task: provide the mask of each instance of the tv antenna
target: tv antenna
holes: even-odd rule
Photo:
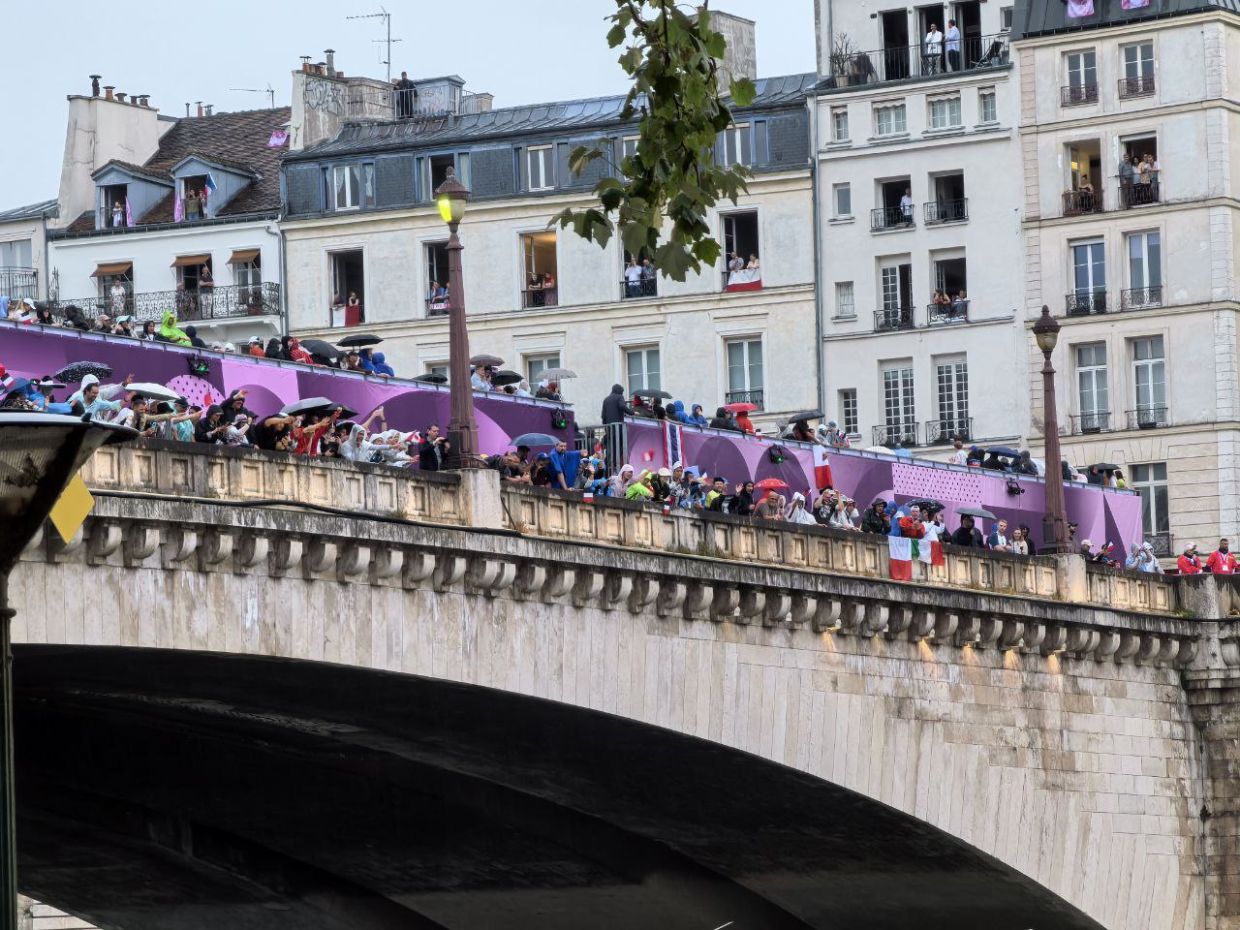
[[[377,19],[382,18],[385,22],[385,31],[386,35],[384,39],[371,40],[376,43],[381,43],[385,45],[386,57],[379,62],[386,65],[387,71],[387,81],[391,84],[391,63],[392,59],[391,44],[401,42],[399,38],[393,39],[391,35],[391,15],[384,7],[380,6],[380,12],[347,16],[347,20]]]
[[[230,91],[234,91],[256,93],[267,94],[269,97],[269,105],[271,109],[275,109],[274,94],[275,93],[270,83],[268,83],[266,89],[244,88],[229,88]]]

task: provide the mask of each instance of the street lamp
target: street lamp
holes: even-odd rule
[[[8,579],[21,553],[45,521],[67,484],[90,455],[103,443],[125,441],[137,435],[136,430],[62,415],[34,413],[0,413],[0,549],[0,930],[14,930],[17,921],[15,769],[13,725],[11,622],[15,612],[8,604]]]
[[[1067,525],[1058,426],[1055,384],[1051,356],[1057,344],[1061,326],[1051,315],[1048,307],[1044,304],[1040,317],[1033,327],[1035,339],[1045,359],[1042,369],[1044,401],[1043,419],[1044,423],[1045,451],[1046,512],[1044,516],[1044,553],[1061,554],[1074,551],[1067,538]]]
[[[435,193],[440,216],[448,225],[451,236],[447,245],[449,276],[449,361],[451,416],[448,428],[449,462],[452,467],[463,468],[478,467],[478,443],[469,366],[470,356],[464,297],[461,255],[463,248],[458,236],[458,228],[465,212],[470,193],[467,187],[457,180],[452,169],[448,169],[447,176]]]

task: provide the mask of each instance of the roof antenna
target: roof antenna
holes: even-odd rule
[[[374,19],[381,18],[385,20],[386,39],[371,40],[377,43],[383,43],[386,48],[386,58],[380,61],[387,66],[387,81],[391,84],[391,47],[393,43],[401,42],[402,38],[393,39],[391,35],[391,15],[384,7],[380,6],[380,12],[376,13],[347,16],[348,20]]]
[[[242,88],[229,88],[230,91],[234,91],[256,93],[267,94],[269,97],[269,108],[275,109],[274,94],[274,90],[268,81],[266,89]]]

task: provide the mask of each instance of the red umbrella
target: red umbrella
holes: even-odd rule
[[[775,490],[786,490],[790,487],[786,482],[781,479],[775,478],[765,478],[755,483],[755,488],[766,491]]]
[[[748,413],[760,409],[756,404],[748,402],[736,402],[725,405],[724,409],[735,414]]]

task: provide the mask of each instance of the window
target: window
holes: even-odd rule
[[[646,347],[625,350],[629,394],[639,390],[661,390],[660,363],[660,349],[656,347]]]
[[[858,402],[856,389],[842,389],[838,392],[840,416],[843,431],[847,434],[854,435],[859,432],[858,417]]]
[[[449,171],[453,172],[456,179],[466,186],[470,187],[470,153],[443,153],[418,158],[420,177],[420,194],[423,201],[433,200],[435,190],[446,180]]]
[[[721,133],[718,142],[717,159],[721,165],[728,166],[740,164],[752,164],[752,126],[748,123],[741,123],[728,128]]]
[[[850,183],[838,183],[833,185],[833,201],[834,217],[838,219],[852,217],[851,192]]]
[[[846,106],[838,106],[831,109],[831,141],[837,143],[846,142],[850,139],[848,110]]]
[[[1166,409],[1166,390],[1163,336],[1153,336],[1132,340],[1135,404],[1138,423],[1156,423],[1165,419]]]
[[[1088,434],[1109,428],[1109,395],[1106,344],[1099,342],[1074,346],[1077,375],[1078,403],[1080,414],[1080,431]]]
[[[724,288],[731,290],[753,290],[761,288],[761,278],[758,215],[755,210],[722,215],[721,220],[723,231],[724,261]]]
[[[127,226],[127,214],[129,210],[127,200],[127,184],[114,184],[101,186],[99,190],[99,208],[101,212],[101,221],[97,228],[121,228]]]
[[[979,119],[979,124],[989,124],[997,122],[997,110],[996,93],[994,87],[987,87],[978,89]]]
[[[1125,78],[1131,80],[1152,79],[1154,75],[1154,50],[1152,41],[1147,41],[1141,43],[1124,46],[1122,50]]]
[[[523,261],[522,272],[523,276],[522,289],[524,308],[558,305],[557,258],[557,240],[555,231],[549,231],[521,235]]]
[[[32,241],[28,239],[0,242],[0,269],[9,268],[16,269],[20,268],[24,269],[32,267]]]
[[[246,261],[239,261],[231,262],[234,284],[239,288],[242,302],[250,304],[261,302],[261,287],[262,281],[261,258],[261,251]]]
[[[428,363],[426,366],[426,374],[431,375],[439,376],[447,379],[449,375],[449,367],[448,363]]]
[[[893,443],[903,441],[916,433],[913,368],[905,363],[884,369],[882,373],[884,397],[884,418],[886,429],[886,441]]]
[[[761,407],[763,403],[764,380],[763,373],[763,348],[761,338],[752,338],[726,341],[726,350],[728,373],[727,403],[749,401]]]
[[[960,98],[958,94],[944,97],[930,98],[928,102],[928,125],[931,130],[938,130],[956,128],[962,126],[961,115]]]
[[[1129,288],[1125,295],[1125,306],[1148,306],[1160,304],[1162,294],[1160,233],[1155,231],[1131,233],[1126,236],[1128,260]]]
[[[561,367],[559,352],[550,354],[528,355],[524,357],[527,380],[532,388],[536,387],[544,371]]]
[[[967,361],[961,358],[939,360],[936,365],[936,374],[938,401],[939,428],[936,436],[945,441],[956,436],[968,437],[970,433],[969,424],[969,407]],[[927,439],[931,438],[928,432]]]
[[[357,209],[363,206],[372,206],[374,202],[374,189],[373,164],[362,164],[340,165],[333,167],[333,208],[338,211],[342,210]]]
[[[1010,31],[1013,23],[1013,13],[1014,9],[1012,6],[1000,7],[1000,29],[1003,31]]]
[[[364,321],[364,308],[365,298],[364,253],[360,250],[351,250],[329,254],[332,279],[332,326],[348,326],[357,325]],[[356,306],[350,306],[353,298],[357,299]]]
[[[1067,84],[1063,91],[1061,102],[1065,105],[1087,103],[1097,101],[1097,83],[1096,56],[1093,49],[1076,52],[1068,53],[1065,57]]]
[[[907,130],[905,105],[903,103],[874,106],[874,123],[876,136],[884,136],[904,134]]]
[[[898,264],[886,266],[880,269],[880,287],[882,299],[882,306],[884,311],[893,312],[911,308],[911,264]]]
[[[449,282],[448,256],[447,241],[425,243],[424,252],[426,273],[427,293],[428,298],[432,297],[436,291],[447,287]]]
[[[871,232],[895,229],[907,229],[915,225],[916,219],[911,184],[907,177],[878,181],[875,196],[877,205],[871,212]]]
[[[836,317],[841,318],[852,318],[856,316],[854,282],[850,281],[835,283]]]
[[[1103,241],[1092,241],[1071,244],[1073,271],[1073,301],[1068,312],[1100,312],[1105,310],[1106,276],[1105,250]]]
[[[1128,486],[1140,494],[1142,508],[1143,532],[1147,539],[1152,535],[1169,536],[1169,519],[1167,466],[1165,462],[1132,464],[1128,470]],[[1153,541],[1156,553],[1161,554],[1171,554],[1170,540],[1160,547],[1157,541]]]
[[[553,189],[555,185],[554,174],[553,149],[550,145],[531,147],[526,150],[526,174],[528,191],[540,191]]]
[[[621,150],[622,158],[628,158],[636,155],[640,136],[627,136],[622,138],[621,143]]]

